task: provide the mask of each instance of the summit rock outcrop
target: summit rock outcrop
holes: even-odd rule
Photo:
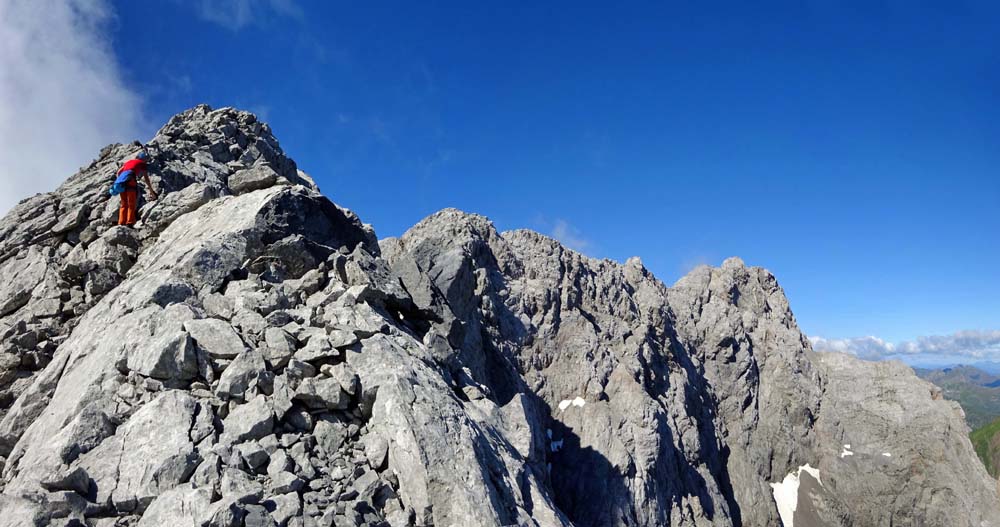
[[[199,106],[174,117],[149,143],[161,199],[142,205],[136,231],[111,225],[117,202],[106,195],[110,172],[136,148],[114,144],[54,192],[26,199],[0,222],[0,458],[0,525],[179,526],[753,526],[1000,525],[1000,495],[973,452],[959,408],[902,365],[812,352],[774,275],[733,258],[718,268],[701,267],[668,288],[634,258],[624,264],[588,258],[532,231],[498,232],[488,218],[451,209],[431,215],[398,238],[381,239],[352,212],[331,202],[282,150],[269,127],[247,112]]]

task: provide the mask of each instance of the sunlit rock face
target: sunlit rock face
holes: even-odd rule
[[[958,408],[902,365],[812,353],[774,275],[731,258],[718,268],[701,267],[668,288],[634,258],[624,264],[588,258],[532,231],[498,232],[487,218],[450,209],[431,215],[397,239],[381,239],[352,212],[335,204],[286,156],[268,127],[246,112],[200,106],[172,118],[151,141],[153,179],[163,197],[142,206],[137,230],[110,224],[118,202],[106,194],[114,168],[137,149],[114,144],[54,192],[23,201],[0,222],[0,454],[3,462],[0,525],[451,526],[750,526],[1000,525],[998,492],[971,450]]]

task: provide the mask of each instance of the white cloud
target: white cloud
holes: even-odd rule
[[[1000,360],[1000,330],[985,331],[965,330],[949,335],[928,336],[920,337],[914,341],[908,341],[894,344],[873,336],[844,339],[828,339],[820,337],[809,337],[814,350],[824,352],[840,352],[852,354],[864,359],[875,360],[890,358],[911,358],[923,356],[949,357],[957,359],[978,360]]]
[[[305,14],[295,0],[196,0],[197,14],[203,19],[217,24],[233,31],[237,31],[251,24],[260,23],[272,15],[284,16],[297,19],[301,19]]]
[[[2,0],[0,4],[0,210],[2,215],[21,199],[38,192],[50,191],[97,155],[101,148],[112,142],[136,139],[141,128],[141,98],[125,85],[107,38],[107,23],[113,16],[106,0]]]
[[[554,225],[551,234],[554,238],[558,240],[564,245],[569,248],[579,252],[583,252],[590,248],[592,244],[589,240],[582,236],[578,229],[577,229],[564,220],[558,218]]]

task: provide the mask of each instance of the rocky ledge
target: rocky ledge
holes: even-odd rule
[[[1000,526],[998,487],[975,458],[959,408],[902,365],[812,353],[774,276],[733,258],[718,268],[701,267],[668,288],[633,258],[624,264],[584,257],[533,231],[498,232],[486,218],[453,210],[439,211],[396,239],[379,239],[355,214],[330,202],[282,150],[268,127],[246,112],[200,106],[174,117],[152,140],[154,181],[165,190],[160,200],[142,205],[139,230],[111,226],[117,201],[105,195],[110,172],[135,149],[114,144],[54,192],[25,199],[0,224],[0,448],[0,525],[175,526],[762,526]]]

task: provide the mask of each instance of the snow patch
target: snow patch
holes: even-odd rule
[[[797,471],[790,473],[779,483],[769,483],[773,490],[773,495],[783,527],[793,527],[794,512],[797,510],[798,492],[801,473],[805,471],[814,478],[822,485],[819,469],[811,467],[808,463],[799,467]]]
[[[855,454],[850,450],[851,446],[850,444],[844,444],[843,447],[844,447],[841,453],[840,454],[840,458],[843,458],[847,456],[852,456]]]
[[[887,457],[891,457],[891,453],[887,452],[883,452],[882,455],[882,456]]]
[[[587,403],[584,399],[578,396],[571,400],[562,400],[558,405],[559,410],[562,411],[566,410],[570,406],[578,407],[582,407]]]
[[[551,442],[550,446],[553,453],[557,452],[563,447],[564,439],[559,439],[561,440]]]

